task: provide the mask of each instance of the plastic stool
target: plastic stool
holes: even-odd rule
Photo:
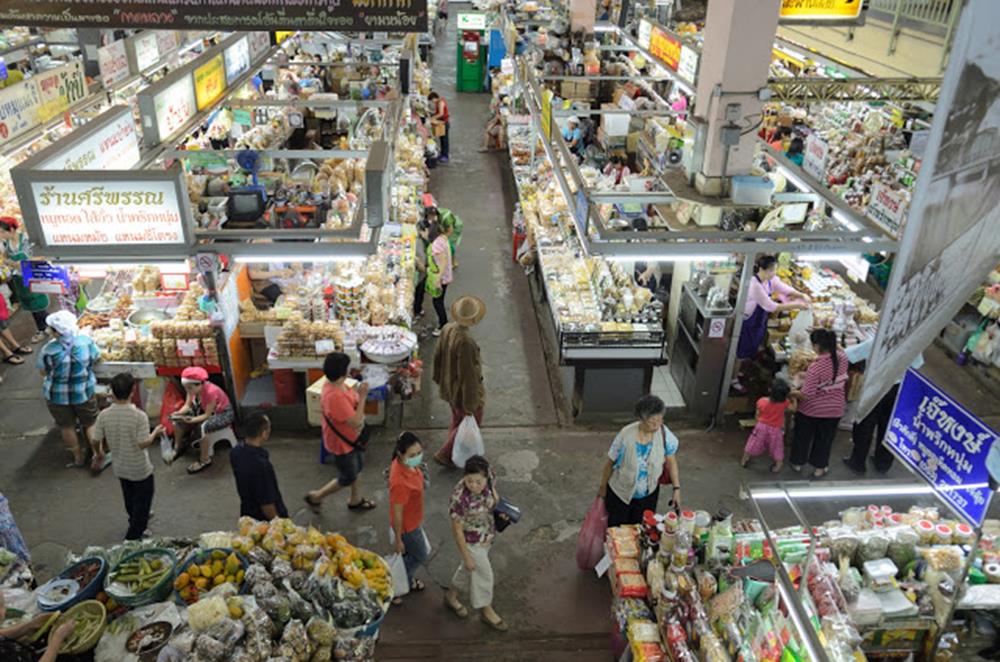
[[[224,441],[228,442],[231,448],[236,446],[236,437],[235,432],[232,426],[228,426],[219,430],[205,434],[202,438],[193,442],[191,447],[198,448],[203,443],[207,442],[210,446],[210,457],[214,457],[214,447],[219,443]]]

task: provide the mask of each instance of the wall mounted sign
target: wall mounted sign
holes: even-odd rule
[[[903,379],[885,438],[883,443],[906,465],[930,484],[940,497],[975,527],[983,523],[993,492],[989,487],[989,475],[986,458],[997,439],[997,434],[922,375],[910,368]]]
[[[194,86],[197,109],[202,110],[221,98],[226,88],[226,76],[223,55],[218,55],[203,65],[194,70]]]
[[[380,31],[403,32],[424,32],[428,29],[427,0],[353,0],[349,3],[338,0],[233,0],[223,3],[213,0],[186,0],[182,2],[159,0],[131,0],[126,3],[115,0],[33,0],[29,3],[19,0],[0,0],[0,25],[23,25],[64,27],[139,28],[159,30],[302,30],[313,31],[324,30],[374,32]]]
[[[131,73],[128,61],[125,40],[118,40],[98,50],[98,61],[101,78],[105,86],[109,87],[129,77]]]

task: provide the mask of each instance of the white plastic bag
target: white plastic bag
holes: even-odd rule
[[[466,461],[474,455],[485,455],[484,445],[478,424],[473,416],[466,416],[459,426],[456,435],[451,458],[453,463],[460,468],[464,468]]]
[[[390,569],[392,579],[393,593],[395,597],[402,597],[409,593],[410,589],[410,585],[402,555],[398,554],[386,555],[385,559]]]
[[[166,464],[170,464],[175,459],[175,453],[173,449],[173,440],[165,434],[161,434],[159,443],[162,459]]]

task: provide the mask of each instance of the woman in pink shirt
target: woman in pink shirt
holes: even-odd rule
[[[739,382],[743,360],[755,358],[766,334],[769,313],[804,308],[810,303],[810,298],[786,284],[776,276],[777,260],[773,255],[763,255],[758,258],[755,267],[755,275],[751,280],[743,313],[743,322],[737,348],[737,362],[732,387],[734,391],[741,392],[745,390]],[[778,303],[771,298],[776,293],[783,303]]]
[[[797,473],[807,461],[815,468],[813,478],[822,478],[828,471],[829,457],[840,419],[843,415],[846,405],[846,387],[848,368],[848,360],[845,352],[838,347],[836,333],[827,329],[814,329],[809,336],[818,357],[808,368],[801,388],[793,393],[799,402],[795,418],[790,464]]]
[[[454,226],[440,223],[439,221],[432,221],[428,233],[429,245],[427,251],[427,272],[426,291],[432,296],[433,306],[438,316],[438,328],[434,330],[433,336],[437,337],[448,321],[444,300],[448,285],[453,281],[453,258],[449,237],[454,230]]]
[[[186,393],[185,404],[171,416],[174,430],[174,449],[170,460],[184,452],[189,445],[202,439],[205,434],[217,431],[233,425],[233,412],[229,398],[225,391],[209,381],[207,371],[201,367],[189,367],[182,370],[181,381]],[[189,466],[187,471],[192,474],[200,472],[212,464],[210,444],[202,443],[200,449],[200,459]]]

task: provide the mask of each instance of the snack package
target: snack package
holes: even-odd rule
[[[618,595],[622,597],[628,597],[643,598],[647,596],[648,592],[648,588],[644,578],[639,572],[633,573],[619,573],[617,577]]]

